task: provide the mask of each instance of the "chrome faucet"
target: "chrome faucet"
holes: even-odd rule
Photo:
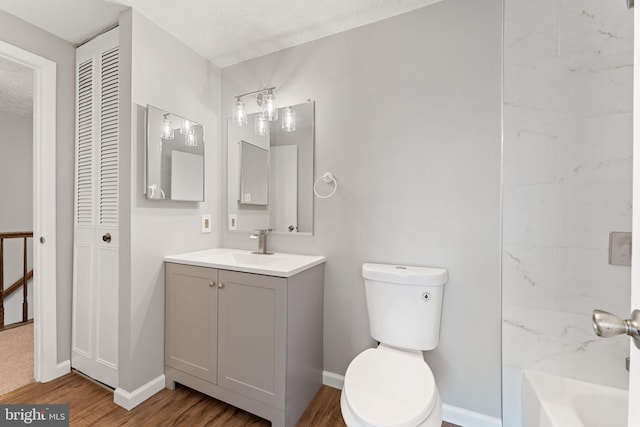
[[[258,254],[263,254],[268,255],[273,254],[267,251],[267,238],[268,234],[273,230],[271,229],[256,229],[257,234],[253,234],[248,237],[251,239],[258,239],[258,251],[253,252],[251,253]]]

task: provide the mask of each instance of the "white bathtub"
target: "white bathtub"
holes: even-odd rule
[[[522,427],[627,427],[628,392],[625,390],[578,381],[534,371],[525,370],[522,385]]]

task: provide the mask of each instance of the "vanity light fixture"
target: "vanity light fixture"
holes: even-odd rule
[[[273,121],[278,119],[278,110],[275,105],[275,97],[274,93],[275,87],[268,87],[260,90],[245,93],[234,97],[232,122],[239,126],[241,126],[247,123],[247,114],[245,108],[244,98],[249,96],[255,99],[258,106],[264,114],[265,118],[269,121]]]
[[[174,139],[174,130],[172,126],[172,122],[169,113],[163,115],[162,123],[161,138],[164,139],[170,140]]]
[[[283,108],[282,115],[282,130],[286,132],[294,132],[296,128],[296,121],[295,112],[291,106]]]

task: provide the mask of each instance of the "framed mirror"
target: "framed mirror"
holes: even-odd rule
[[[146,159],[146,175],[145,192],[147,199],[158,200],[170,200],[200,202],[204,201],[204,128],[201,124],[161,109],[147,105]]]
[[[313,234],[313,202],[314,150],[315,136],[314,123],[315,105],[313,101],[291,106],[295,116],[295,131],[286,131],[282,129],[282,108],[279,115],[281,119],[269,123],[269,131],[262,136],[255,133],[254,122],[258,113],[248,115],[248,123],[243,126],[238,126],[229,120],[227,147],[228,156],[227,181],[228,229],[250,232],[256,229],[271,228],[274,233],[303,234]]]

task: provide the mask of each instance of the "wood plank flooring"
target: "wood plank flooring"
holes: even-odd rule
[[[174,391],[164,389],[131,411],[127,411],[113,402],[113,391],[95,383],[76,373],[71,373],[48,383],[33,383],[0,397],[0,404],[43,404],[66,403],[70,404],[70,423],[71,427],[96,426],[130,426],[134,427],[157,426],[210,426],[241,427],[245,426],[262,427],[270,427],[270,422],[183,386],[177,385]],[[330,427],[340,427],[345,425],[340,412],[340,391],[329,387],[323,386],[300,419],[297,426]],[[452,424],[443,423],[443,427],[457,427]]]

